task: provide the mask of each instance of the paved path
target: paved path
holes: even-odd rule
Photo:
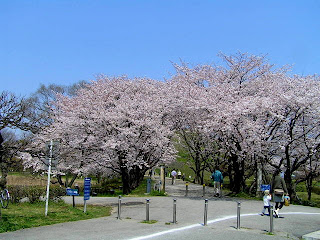
[[[180,179],[172,186],[168,179],[166,187],[169,197],[150,197],[150,220],[158,220],[155,224],[140,223],[146,219],[146,197],[132,198],[123,197],[122,202],[121,220],[117,219],[117,208],[118,198],[107,198],[91,197],[87,204],[98,204],[115,206],[113,213],[110,217],[79,221],[21,230],[13,232],[0,234],[0,239],[12,240],[61,239],[75,240],[88,239],[166,239],[215,239],[219,240],[234,239],[298,239],[303,235],[320,229],[320,209],[302,206],[291,205],[283,208],[280,214],[283,218],[274,219],[274,235],[270,236],[268,233],[270,229],[270,217],[257,214],[262,210],[262,201],[241,200],[241,230],[236,230],[237,220],[236,216],[238,199],[233,199],[225,197],[219,198],[212,197],[212,189],[207,189],[205,197],[202,197],[202,186],[190,184],[188,197],[185,197],[185,185]],[[204,227],[204,198],[209,199],[208,208],[208,225]],[[177,224],[173,224],[173,199],[177,200]],[[76,197],[76,203],[83,203],[83,197]],[[65,201],[72,203],[71,197],[67,197]]]

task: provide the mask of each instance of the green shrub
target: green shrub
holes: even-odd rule
[[[92,194],[103,195],[116,195],[116,192],[118,192],[122,190],[122,183],[120,178],[115,178],[109,179],[106,178],[102,180],[100,184],[92,184],[91,187]],[[81,192],[84,189],[80,189]]]
[[[10,193],[10,199],[12,203],[19,203],[22,199],[26,197],[28,198],[30,203],[40,202],[41,198],[46,196],[46,187],[42,186],[28,186],[16,185],[14,186],[8,186],[8,189]],[[64,196],[66,195],[66,190],[64,187],[56,186],[50,186],[49,197],[50,200],[58,201],[59,200]]]
[[[296,192],[307,192],[307,189],[305,184],[303,183],[299,183],[296,187]],[[320,195],[320,187],[317,186],[313,186],[312,190],[312,194],[313,193]]]
[[[26,186],[25,189],[25,197],[28,197],[30,203],[40,202],[38,201],[42,200],[40,198],[45,195],[46,191],[46,188],[42,186]]]
[[[307,192],[306,187],[304,183],[299,183],[296,187],[296,192],[306,192],[306,190]]]
[[[320,207],[320,203],[314,202],[315,201],[302,200],[302,205],[307,206],[316,207]]]
[[[320,187],[316,186],[314,186],[312,190],[312,194],[313,193],[320,195]]]
[[[16,203],[21,202],[19,201],[25,197],[25,186],[20,186],[20,185],[18,186],[8,186],[8,190],[10,194],[10,200],[12,203]]]
[[[59,186],[50,186],[49,197],[49,199],[54,201],[58,201],[62,199],[62,197],[66,195],[66,188]]]

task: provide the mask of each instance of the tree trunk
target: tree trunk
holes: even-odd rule
[[[62,176],[59,174],[58,173],[57,178],[58,182],[60,186],[63,186],[64,185],[62,180]]]
[[[133,190],[138,187],[141,182],[143,181],[144,175],[147,170],[147,168],[142,168],[141,170],[138,166],[134,166],[129,172],[127,168],[121,168],[121,173],[123,188],[123,194],[129,194]]]
[[[296,198],[296,194],[295,187],[292,180],[292,174],[289,168],[286,169],[288,170],[286,170],[284,178],[288,192],[290,199],[294,200],[293,201],[297,200]]]
[[[311,201],[312,190],[313,188],[312,183],[313,179],[312,175],[310,176],[309,174],[306,180],[306,185],[308,196],[308,201]]]
[[[290,156],[289,151],[290,147],[288,144],[285,148],[285,154],[286,168],[287,166],[284,178],[288,192],[289,195],[292,200],[296,200],[295,198],[296,194],[293,182],[292,181],[292,166],[290,160]]]
[[[65,183],[63,183],[62,176],[59,174],[58,173],[57,178],[58,182],[60,186],[71,187],[76,179],[78,175],[76,174],[72,174],[72,178],[70,182],[69,183],[69,179],[68,174],[65,175],[66,179]]]
[[[204,183],[204,171],[202,171],[201,174],[201,185],[205,184]]]
[[[256,191],[256,195],[257,197],[261,197],[262,194],[261,193],[262,176],[262,165],[261,163],[257,163],[256,166],[258,167],[256,167],[257,169],[256,174],[257,172],[256,179],[256,187],[257,185]]]
[[[229,186],[230,190],[233,189],[234,185],[233,170],[232,164],[232,160],[230,157],[228,160],[228,170],[229,182]]]
[[[77,174],[72,174],[73,177],[72,178],[67,187],[72,187],[72,186],[74,182],[78,176]]]
[[[231,157],[231,161],[232,165],[234,182],[233,181],[233,186],[229,186],[231,187],[231,191],[235,193],[240,193],[243,186],[244,178],[243,160],[242,160],[239,165],[238,156],[234,154],[232,154]]]
[[[196,183],[200,184],[201,182],[201,164],[200,157],[198,153],[196,153],[195,163],[196,170],[195,174],[196,178],[195,176]]]
[[[5,157],[3,153],[3,149],[1,145],[0,148],[0,167],[2,175],[0,182],[0,187],[1,189],[5,189],[6,187],[7,182],[8,168],[7,162]]]

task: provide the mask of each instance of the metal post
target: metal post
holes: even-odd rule
[[[202,197],[206,196],[205,195],[205,184],[203,184],[203,196]]]
[[[51,166],[53,154],[53,140],[50,140],[49,158],[48,175],[47,189],[46,196],[45,214],[45,216],[47,216],[48,210],[49,193],[50,185]]]
[[[273,211],[273,205],[270,205],[270,233],[273,233],[273,213],[274,209]]]
[[[75,208],[75,197],[76,196],[72,195],[73,201],[73,208]]]
[[[84,201],[84,213],[86,213],[87,208],[87,204],[85,199]]]
[[[188,187],[189,183],[186,183],[186,195],[184,196],[188,196]]]
[[[207,226],[207,219],[208,205],[208,199],[205,199],[205,203],[204,216],[204,226]]]
[[[176,224],[176,199],[173,199],[173,223]]]
[[[241,206],[241,202],[237,202],[237,229],[240,229],[240,214]]]
[[[121,219],[121,204],[122,198],[121,200],[121,195],[119,195],[118,204],[118,214],[117,218],[120,219]]]
[[[150,199],[146,199],[146,221],[149,221],[149,203]]]

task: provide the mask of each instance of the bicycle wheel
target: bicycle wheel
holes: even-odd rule
[[[10,197],[9,193],[7,189],[3,189],[5,190],[2,190],[1,194],[2,202],[1,200],[2,208],[7,208],[7,207],[9,203]]]

